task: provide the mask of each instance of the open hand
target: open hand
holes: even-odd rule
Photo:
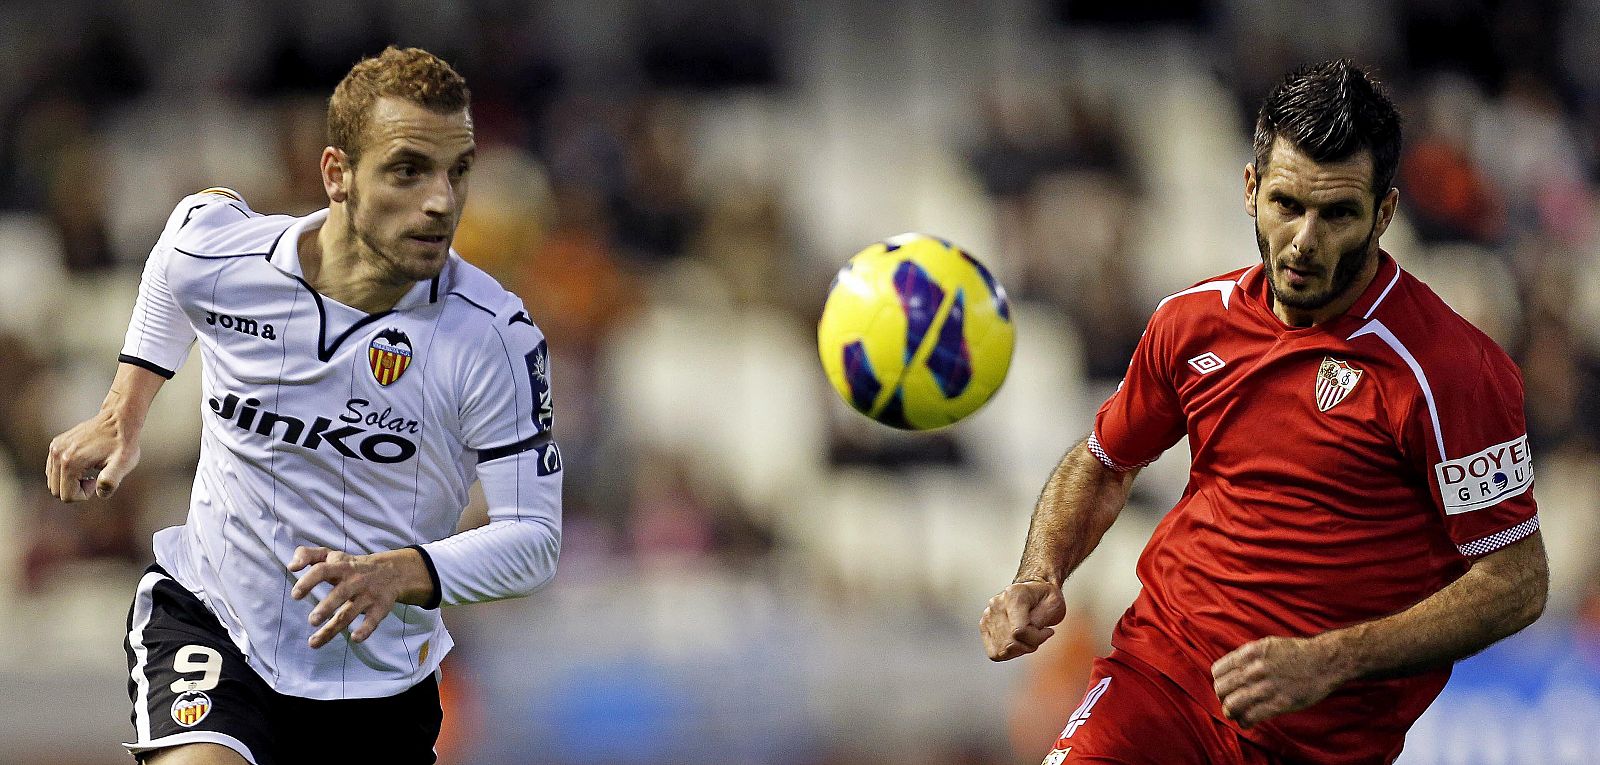
[[[358,644],[371,636],[382,619],[406,596],[405,601],[425,602],[432,585],[420,556],[415,550],[407,549],[364,555],[353,555],[323,547],[297,547],[288,568],[292,572],[304,571],[291,590],[291,598],[302,599],[319,583],[328,582],[334,585],[332,591],[310,612],[309,623],[318,629],[309,637],[308,646],[319,648],[331,641],[336,634],[352,625],[358,616],[365,617],[349,638]],[[419,569],[423,588],[420,600],[416,595]]]

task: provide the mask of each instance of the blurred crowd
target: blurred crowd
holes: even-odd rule
[[[1557,604],[1569,613],[1600,613],[1600,581],[1582,551],[1600,531],[1592,515],[1600,442],[1600,58],[1600,5],[1547,2],[1177,2],[1153,4],[1017,0],[992,4],[974,24],[916,4],[737,2],[730,0],[626,4],[471,2],[431,5],[373,0],[332,9],[308,1],[219,8],[207,3],[5,4],[0,13],[0,361],[0,448],[12,483],[7,583],[25,597],[50,597],[55,579],[88,561],[131,574],[149,560],[149,531],[182,520],[198,438],[197,385],[174,380],[139,469],[113,500],[66,508],[46,497],[42,472],[49,437],[93,412],[111,377],[142,260],[174,202],[212,184],[237,188],[257,211],[303,214],[326,205],[317,176],[326,94],[351,63],[391,42],[424,46],[453,62],[470,83],[480,155],[456,249],[522,297],[553,348],[557,433],[567,459],[565,551],[557,588],[622,567],[646,577],[711,570],[780,589],[796,579],[831,602],[926,610],[942,635],[970,632],[985,593],[1007,582],[1035,490],[1120,374],[1158,297],[1257,258],[1240,196],[1254,106],[1283,72],[1306,60],[1347,55],[1376,68],[1407,117],[1400,217],[1384,245],[1514,355],[1526,377],[1529,426],[1558,580]],[[992,264],[1022,309],[1015,379],[974,423],[934,434],[894,434],[845,410],[823,384],[811,338],[830,274],[856,247],[915,226],[955,237]],[[1077,700],[1085,658],[1102,647],[1118,610],[1130,600],[1131,556],[1182,484],[1182,466],[1152,473],[1105,558],[1124,566],[1116,585],[1088,583],[1075,626],[1027,671],[1012,718],[1016,751],[1031,756]],[[1008,748],[978,737],[924,762],[1008,761]],[[842,145],[894,146],[896,174]],[[870,222],[826,213],[855,207],[889,212]]]

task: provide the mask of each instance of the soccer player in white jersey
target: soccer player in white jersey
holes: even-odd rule
[[[99,413],[53,440],[46,470],[51,493],[68,503],[111,494],[138,462],[140,430],[152,399],[199,341],[204,390],[202,447],[187,521],[154,535],[155,563],[140,580],[130,612],[127,642],[135,735],[127,747],[141,761],[162,765],[317,762],[432,763],[441,717],[436,672],[451,643],[437,607],[527,595],[552,578],[559,552],[561,460],[553,440],[547,345],[518,299],[450,250],[476,152],[466,84],[449,65],[423,50],[391,48],[354,66],[329,99],[329,145],[320,157],[328,208],[302,218],[259,215],[229,189],[207,189],[178,204],[150,255],[116,376]],[[482,480],[491,523],[453,535],[473,481]]]

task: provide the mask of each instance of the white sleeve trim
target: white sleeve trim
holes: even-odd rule
[[[1132,465],[1123,465],[1112,460],[1104,450],[1096,434],[1092,432],[1087,441],[1088,448],[1095,457],[1106,467],[1115,472],[1125,472],[1147,466],[1153,462],[1154,458]]]
[[[1178,292],[1168,296],[1159,301],[1156,310],[1160,310],[1167,302],[1179,297],[1211,291],[1218,292],[1225,310],[1229,308],[1231,295],[1239,283],[1234,281],[1214,281],[1201,284]]]
[[[1535,515],[1512,527],[1462,545],[1457,546],[1464,556],[1475,557],[1486,555],[1528,537],[1540,527],[1539,516]]]

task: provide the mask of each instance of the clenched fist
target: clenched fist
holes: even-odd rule
[[[1066,612],[1065,603],[1059,585],[1041,580],[1025,580],[1008,586],[990,600],[981,617],[979,627],[989,658],[994,661],[1003,661],[1034,652],[1046,640],[1054,634],[1054,626],[1062,621]]]

